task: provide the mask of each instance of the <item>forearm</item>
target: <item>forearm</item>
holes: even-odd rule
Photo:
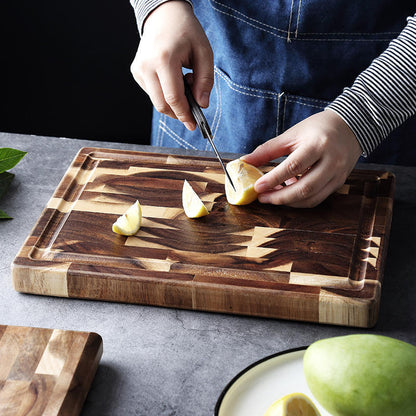
[[[142,36],[144,23],[148,15],[156,8],[162,4],[171,0],[129,0],[134,10],[139,31],[141,37]],[[187,2],[192,5],[192,0],[181,0]]]
[[[385,52],[375,59],[368,68],[357,77],[352,87],[345,89],[327,108],[334,111],[345,121],[355,134],[359,142],[364,155],[371,153],[392,131],[403,123],[410,117],[416,114],[416,14],[408,19],[408,23],[399,36],[391,42]]]

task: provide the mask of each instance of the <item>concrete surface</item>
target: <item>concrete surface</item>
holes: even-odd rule
[[[12,289],[10,265],[73,158],[81,147],[90,146],[138,150],[152,150],[148,147],[126,144],[0,133],[0,147],[12,147],[27,151],[27,155],[12,171],[16,175],[7,194],[0,202],[0,208],[13,216],[13,220],[0,221],[0,324],[66,329],[98,332],[103,338],[104,352],[99,368],[82,412],[82,416],[126,416],[130,415],[151,416],[212,416],[216,402],[222,390],[231,378],[251,363],[276,352],[309,344],[319,339],[346,334],[367,332],[386,335],[416,344],[416,179],[416,167],[386,167],[396,174],[396,192],[392,227],[383,287],[379,320],[376,326],[369,330],[276,320],[234,316],[136,305],[66,299],[19,294]]]

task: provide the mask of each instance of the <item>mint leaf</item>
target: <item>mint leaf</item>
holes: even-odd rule
[[[0,148],[0,173],[1,173],[12,168],[24,157],[27,152],[21,151],[16,149],[8,148]]]
[[[11,217],[6,213],[4,211],[0,210],[0,220],[3,219],[12,219],[12,217]]]
[[[27,152],[21,151],[16,149],[8,148],[0,148],[0,198],[5,194],[14,176],[15,175],[6,171],[12,168],[25,156]],[[1,210],[0,211],[0,219],[13,219],[8,214]]]
[[[6,192],[9,187],[10,184],[15,175],[11,173],[7,172],[2,172],[4,173],[0,173],[0,200],[2,197]]]

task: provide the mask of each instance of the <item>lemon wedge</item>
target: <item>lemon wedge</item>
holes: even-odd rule
[[[183,184],[182,199],[182,204],[186,215],[190,218],[198,218],[206,215],[209,213],[208,210],[192,187],[186,179]]]
[[[257,199],[258,194],[254,189],[254,184],[263,174],[258,168],[240,159],[236,159],[227,163],[226,168],[231,178],[236,189],[234,189],[226,175],[225,178],[225,189],[227,201],[233,205],[245,205],[250,203]]]
[[[118,234],[126,236],[130,236],[136,234],[139,229],[141,225],[142,215],[141,207],[138,199],[134,204],[129,207],[124,214],[120,216],[112,226],[112,231]]]
[[[320,416],[319,412],[313,403],[310,398],[302,393],[291,393],[284,396],[272,404],[267,410],[264,416]]]

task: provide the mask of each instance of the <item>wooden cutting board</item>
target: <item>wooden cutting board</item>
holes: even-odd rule
[[[36,415],[51,416],[63,415],[68,416],[79,415],[93,379],[102,354],[102,340],[99,334],[84,332],[0,325],[0,414],[10,416]]]
[[[216,159],[91,148],[84,148],[77,155],[15,260],[12,268],[14,286],[17,291],[39,294],[135,303],[363,327],[373,326],[377,320],[384,263],[392,214],[394,178],[389,172],[353,171],[343,188],[318,207],[311,209],[299,209],[255,203],[245,206],[232,206],[227,203],[224,193],[224,175]],[[112,223],[137,199],[141,202],[143,215],[142,227],[134,237],[124,237],[111,232]],[[210,210],[210,215],[199,219],[187,219],[182,207],[181,196],[184,179],[189,181]]]

